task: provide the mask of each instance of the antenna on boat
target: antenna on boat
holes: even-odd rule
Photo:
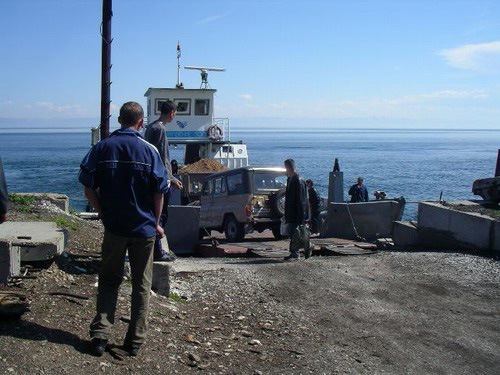
[[[179,41],[178,40],[177,47],[177,81],[176,88],[183,88],[183,84],[180,81],[180,64],[181,50]]]
[[[201,82],[200,89],[202,88],[206,89],[210,87],[208,83],[208,71],[224,72],[225,70],[226,69],[222,68],[202,67],[192,66],[186,66],[183,68],[191,70],[199,70],[201,73]]]

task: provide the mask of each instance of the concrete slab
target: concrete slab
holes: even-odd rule
[[[496,227],[496,221],[490,217],[476,213],[469,213],[452,209],[450,206],[444,206],[437,202],[420,202],[418,210],[418,232],[422,243],[427,247],[440,247],[451,248],[455,247],[470,248],[481,250],[489,250],[493,249],[493,244],[496,237],[494,231]]]
[[[383,200],[379,201],[374,201],[358,203],[330,203],[326,220],[321,237],[337,237],[349,239],[355,239],[356,235],[351,221],[353,221],[359,235],[364,238],[371,239],[385,237],[392,237],[394,224],[394,221],[400,220],[404,207],[404,202],[397,200]]]
[[[20,252],[22,262],[33,261],[43,261],[51,259],[59,255],[64,251],[66,236],[66,231],[57,227],[56,223],[48,222],[6,222],[0,226],[0,240],[10,241],[13,247],[17,247]]]
[[[0,284],[5,284],[8,280],[9,277],[16,276],[20,274],[20,253],[18,248],[13,247],[10,241],[0,241]]]
[[[200,207],[190,206],[168,206],[168,220],[165,229],[169,247],[175,254],[191,254],[195,252],[199,241],[199,215]]]
[[[210,244],[203,244],[205,245],[200,245],[198,251],[202,257],[233,257],[244,256],[249,252],[247,247],[238,246],[227,244],[220,245],[215,248]]]
[[[417,246],[419,243],[419,236],[417,228],[412,222],[402,221],[395,221],[394,226],[393,241],[395,246],[399,248],[405,248]]]

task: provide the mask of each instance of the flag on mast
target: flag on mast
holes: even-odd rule
[[[181,54],[181,50],[179,42],[177,44],[177,57],[180,58]]]

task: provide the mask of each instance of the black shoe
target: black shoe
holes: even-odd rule
[[[154,258],[154,262],[172,262],[176,260],[176,257],[165,253],[161,256],[160,257],[156,257]]]
[[[135,357],[138,355],[139,347],[132,347],[132,346],[128,344],[124,344],[123,346],[123,350],[130,356]]]
[[[104,339],[94,338],[91,341],[90,346],[90,350],[92,355],[100,357],[105,352],[108,341],[109,340]]]
[[[295,261],[299,260],[299,256],[296,256],[290,255],[286,257],[285,256],[284,261]]]

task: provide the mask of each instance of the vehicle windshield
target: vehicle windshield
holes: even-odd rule
[[[255,188],[259,191],[279,190],[286,187],[287,177],[283,171],[282,173],[276,172],[256,172],[254,175],[254,182]]]

